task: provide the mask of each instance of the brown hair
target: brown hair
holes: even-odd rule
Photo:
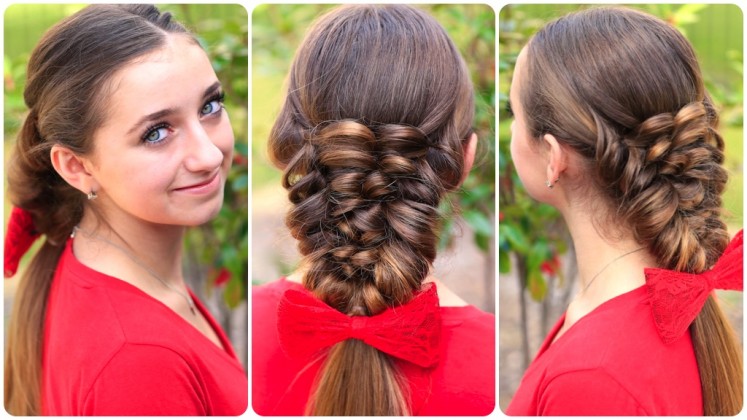
[[[408,301],[424,280],[436,255],[439,202],[446,192],[458,187],[464,166],[463,143],[469,136],[474,109],[472,87],[466,66],[451,40],[435,20],[418,9],[400,5],[340,7],[319,19],[309,32],[296,55],[289,74],[288,94],[270,135],[269,150],[274,163],[284,170],[283,184],[293,205],[285,221],[298,242],[305,266],[304,286],[337,310],[350,315],[374,315],[389,307]],[[327,358],[308,406],[308,413],[319,415],[397,415],[410,414],[406,387],[390,357],[354,338],[333,346]]]
[[[28,65],[24,99],[29,111],[8,164],[8,193],[13,204],[31,213],[36,230],[45,236],[46,240],[27,268],[18,286],[9,327],[5,367],[5,409],[13,415],[40,415],[42,341],[47,300],[56,266],[65,244],[66,238],[80,220],[87,205],[85,195],[65,182],[53,168],[50,158],[51,147],[55,144],[63,145],[79,155],[85,155],[91,151],[93,134],[106,118],[106,101],[112,75],[133,60],[166,44],[166,33],[180,33],[189,36],[183,26],[171,20],[170,13],[161,13],[151,5],[92,5],[58,23],[45,34],[32,53]]]
[[[609,203],[607,215],[631,230],[636,240],[646,245],[661,267],[695,273],[704,271],[714,264],[730,240],[725,225],[721,218],[721,196],[728,175],[722,166],[724,143],[717,129],[718,117],[704,84],[695,54],[690,44],[676,29],[656,18],[631,9],[602,7],[570,14],[548,24],[531,39],[527,47],[526,86],[520,94],[531,136],[537,139],[549,132],[585,158],[590,176],[596,183],[595,194]],[[702,386],[705,415],[736,415],[742,408],[742,367],[741,354],[733,332],[713,298],[709,300],[691,327]]]

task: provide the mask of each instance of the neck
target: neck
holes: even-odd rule
[[[88,256],[92,267],[107,274],[118,275],[108,272],[122,265],[144,265],[151,270],[163,281],[176,286],[183,286],[184,282],[181,269],[182,257],[182,243],[185,227],[177,226],[159,225],[130,219],[110,225],[99,221],[94,215],[87,211],[78,226],[85,234],[76,236],[75,247],[76,255]],[[95,252],[94,256],[91,251]]]
[[[656,258],[650,254],[643,244],[636,241],[630,232],[622,232],[614,237],[602,235],[595,227],[591,215],[586,212],[564,212],[564,216],[573,240],[575,248],[580,282],[580,291],[576,299],[583,301],[591,306],[597,306],[605,301],[639,287],[645,284],[644,267],[656,267]]]

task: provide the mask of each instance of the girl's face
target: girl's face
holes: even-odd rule
[[[182,35],[168,35],[167,46],[134,61],[116,74],[113,79],[105,123],[94,134],[94,148],[87,168],[95,181],[98,198],[95,203],[102,211],[108,222],[114,225],[136,221],[167,225],[192,226],[207,222],[217,214],[222,206],[224,185],[232,158],[234,138],[227,113],[223,108],[221,86],[204,51]]]
[[[546,157],[541,147],[531,136],[525,122],[525,111],[521,105],[519,98],[524,82],[524,64],[527,51],[525,47],[517,58],[510,90],[510,102],[514,117],[511,127],[511,142],[510,147],[512,159],[519,177],[530,196],[540,201],[544,201],[548,189],[545,184],[547,180],[546,173]]]

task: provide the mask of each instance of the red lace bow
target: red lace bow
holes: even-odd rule
[[[17,207],[13,207],[9,221],[5,239],[4,252],[4,273],[5,277],[12,277],[16,272],[21,258],[40,235],[34,228],[33,220],[31,214],[25,210]]]
[[[665,343],[671,343],[683,335],[699,313],[708,297],[714,289],[729,290],[743,290],[743,231],[740,230],[711,270],[698,274],[686,273],[662,269],[654,269],[648,268],[644,270],[654,318],[659,334]]]
[[[441,322],[436,287],[433,283],[429,288],[417,293],[408,303],[395,307],[391,307],[374,316],[348,316],[332,308],[309,292],[291,289],[286,291],[280,301],[278,311],[278,329],[281,347],[290,356],[294,358],[308,359],[323,350],[339,342],[352,338],[361,340],[383,352],[423,367],[429,367],[438,363]]]

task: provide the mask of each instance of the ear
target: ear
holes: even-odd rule
[[[542,139],[548,147],[548,158],[546,172],[547,180],[551,185],[558,181],[561,175],[567,169],[568,155],[566,151],[552,134],[545,134]]]
[[[467,142],[463,145],[464,151],[464,163],[463,172],[460,180],[459,185],[463,184],[472,168],[474,163],[476,151],[477,143],[477,135],[473,132]]]
[[[89,169],[91,165],[89,160],[76,154],[68,148],[57,144],[51,147],[50,155],[51,163],[58,174],[69,184],[80,191],[85,194],[98,191],[99,186]]]

